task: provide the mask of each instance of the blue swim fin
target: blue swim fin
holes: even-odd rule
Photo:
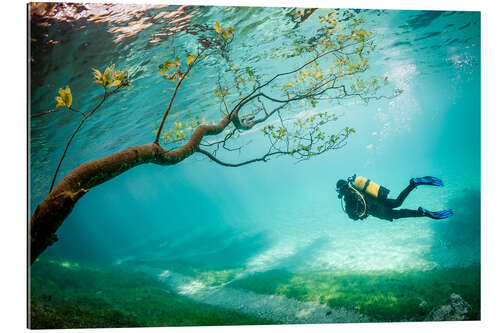
[[[421,207],[419,207],[418,210],[422,216],[426,216],[431,218],[434,219],[444,219],[449,217],[453,215],[453,213],[452,209],[447,209],[442,211],[434,212],[429,211]]]
[[[427,185],[440,186],[440,187],[444,186],[444,185],[441,179],[435,177],[427,176],[425,177],[415,178],[411,178],[410,183],[410,184],[415,185]]]

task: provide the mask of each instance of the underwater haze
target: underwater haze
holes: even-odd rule
[[[329,111],[339,115],[328,130],[335,133],[347,126],[355,130],[341,147],[303,161],[285,155],[237,167],[225,167],[198,153],[170,167],[144,163],[94,188],[81,198],[57,232],[58,240],[44,252],[30,268],[30,325],[34,328],[109,327],[313,323],[446,320],[480,320],[480,12],[365,10],[337,10],[338,19],[362,19],[362,27],[371,33],[376,48],[368,56],[368,76],[386,77],[392,87],[403,90],[400,95],[363,102],[355,99],[294,104],[301,116]],[[119,70],[129,66],[131,86],[110,97],[76,134],[61,165],[55,184],[77,166],[130,147],[152,143],[175,86],[158,74],[160,64],[197,48],[196,39],[185,30],[196,25],[235,27],[230,52],[231,59],[265,78],[295,69],[298,63],[285,57],[298,35],[319,29],[321,17],[332,11],[279,8],[119,5],[30,5],[30,115],[54,109],[59,88],[71,87],[74,106],[85,112],[97,104],[104,89],[93,83],[92,69],[115,65]],[[445,187],[420,186],[409,195],[402,208],[453,209],[454,216],[440,221],[423,217],[384,221],[371,216],[364,220],[352,221],[343,210],[335,189],[336,181],[356,174],[364,176],[391,190],[389,197],[395,198],[412,177],[435,176],[443,180]],[[29,119],[29,217],[48,194],[51,181],[67,142],[82,118],[67,110]],[[224,106],[214,95],[219,83],[233,85],[218,61],[197,63],[179,89],[165,128],[169,131],[177,123],[197,117],[218,123]],[[225,162],[236,163],[263,156],[267,143],[260,128],[240,134],[241,149],[216,155]]]

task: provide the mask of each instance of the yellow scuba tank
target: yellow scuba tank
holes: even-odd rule
[[[374,198],[383,200],[387,198],[389,191],[388,189],[366,178],[361,176],[354,177],[353,186],[360,191],[369,195]]]

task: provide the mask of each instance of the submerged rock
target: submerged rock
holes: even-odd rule
[[[471,307],[460,295],[454,293],[450,295],[450,304],[447,304],[433,310],[426,318],[426,320],[433,321],[458,321],[466,319],[466,314],[470,311]]]
[[[423,316],[424,315],[428,313],[429,313],[430,307],[427,301],[421,299],[421,303],[420,301],[418,308],[419,314]]]

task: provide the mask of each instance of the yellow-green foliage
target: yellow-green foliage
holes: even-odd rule
[[[202,119],[194,118],[190,118],[188,115],[187,120],[174,120],[167,128],[163,130],[161,134],[161,138],[165,144],[169,143],[182,142],[189,138],[193,131],[200,125],[216,124],[214,121],[210,122],[204,118]],[[156,135],[158,130],[157,128],[152,131]],[[173,114],[173,119],[177,118],[177,114]],[[154,127],[157,127],[156,123]]]
[[[218,21],[215,24],[215,31],[217,32],[218,36],[226,39],[230,39],[232,36],[234,32],[234,27],[230,26],[226,28],[223,28]]]
[[[288,128],[278,125],[272,124],[266,125],[262,128],[262,132],[271,138],[275,146],[286,141],[289,146],[289,155],[299,154],[302,156],[312,156],[317,153],[324,151],[328,147],[334,145],[340,140],[355,132],[354,129],[347,127],[342,132],[335,134],[328,134],[323,126],[330,121],[335,121],[339,118],[336,114],[329,112],[319,112],[308,117],[296,118]],[[310,103],[314,105],[313,101]]]
[[[117,89],[122,88],[127,88],[130,84],[128,73],[128,66],[124,71],[115,70],[115,65],[113,64],[105,69],[103,73],[97,69],[93,69],[94,83],[97,84],[102,85],[107,92],[108,89],[113,87]],[[63,107],[71,108],[73,99],[70,87],[66,86],[64,90],[59,88],[59,96],[55,97],[56,101],[57,101],[56,108]]]
[[[181,79],[184,74],[181,69],[181,60],[178,56],[173,60],[167,60],[159,66],[159,74],[170,81],[175,82]],[[186,53],[186,63],[189,67],[195,62],[198,56],[193,54]]]
[[[188,54],[186,57],[186,61],[187,65],[190,65],[196,60],[197,56],[192,54]]]
[[[101,85],[107,90],[112,87],[117,88],[124,88],[129,87],[130,83],[128,79],[128,66],[124,71],[115,70],[115,65],[113,64],[106,68],[102,74],[98,69],[93,69],[93,75],[95,79],[94,83]]]
[[[177,57],[173,60],[167,60],[162,64],[159,66],[160,68],[159,74],[163,76],[165,78],[173,82],[181,78],[180,68],[181,64],[180,63],[180,59],[181,58]],[[174,72],[170,72],[173,68]]]
[[[56,101],[57,101],[56,108],[61,107],[66,107],[71,108],[72,104],[72,94],[69,86],[65,86],[67,87],[63,90],[64,89],[59,89],[59,96],[55,97]]]
[[[332,56],[327,58],[332,59],[328,64],[324,59],[319,59],[304,67],[293,76],[290,81],[283,84],[281,90],[287,93],[293,93],[297,91],[304,91],[308,92],[323,86],[327,78],[337,77],[333,83],[339,87],[351,87],[350,81],[354,79],[360,84],[361,80],[359,74],[369,70],[368,55],[376,48],[374,43],[370,38],[373,33],[360,26],[365,21],[361,18],[356,18],[352,12],[348,11],[343,12],[342,24],[339,23],[338,12],[334,10],[322,15],[318,15],[318,19],[321,26],[316,32],[313,38],[305,37],[295,40],[295,47],[287,57],[292,57],[304,54],[316,55],[335,52]],[[349,95],[360,94],[372,97],[381,86],[372,81],[363,81],[364,89],[356,89],[346,91]],[[294,13],[299,16],[304,15],[304,10],[297,9]]]
[[[246,99],[251,100],[249,104],[243,103],[239,114],[243,123],[251,128],[252,122],[245,119],[261,119],[275,108],[280,109],[258,126],[269,126],[259,129],[271,139],[271,151],[287,153],[297,159],[305,159],[342,146],[348,135],[355,132],[349,127],[342,131],[331,126],[322,126],[339,118],[329,111],[305,119],[299,112],[307,110],[307,106],[316,107],[325,100],[336,101],[347,99],[366,102],[384,95],[394,97],[402,93],[400,89],[383,88],[389,84],[387,77],[366,76],[370,68],[369,55],[375,48],[372,32],[367,30],[364,20],[360,18],[351,10],[321,10],[296,8],[286,15],[298,24],[305,24],[306,29],[295,29],[286,35],[292,42],[280,49],[279,56],[283,58],[296,58],[290,62],[290,71],[285,73],[256,73],[254,67],[237,62],[227,48],[232,40],[235,31],[233,27],[223,27],[220,22],[215,22],[214,29],[218,38],[210,37],[224,59],[225,70],[218,70],[218,79],[213,88],[212,98],[216,98],[221,112],[226,113],[230,112],[235,104]],[[186,63],[179,57],[167,60],[159,66],[161,75],[173,82],[178,82],[186,72],[185,65],[191,66],[198,57],[186,51]],[[187,129],[203,123],[191,124],[178,121],[171,121],[168,129],[162,130],[161,137],[164,143],[181,142],[188,139],[191,133]],[[306,21],[310,18],[316,18],[319,22],[319,27],[307,26]],[[237,139],[237,135],[226,137],[227,142]],[[271,77],[273,82],[266,82]],[[255,99],[260,94],[266,95]]]

